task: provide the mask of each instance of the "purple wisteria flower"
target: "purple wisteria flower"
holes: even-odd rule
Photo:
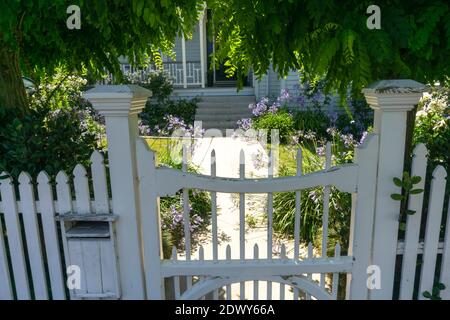
[[[238,127],[243,130],[246,131],[250,129],[252,125],[252,119],[250,118],[243,118],[245,119],[238,120],[237,123]]]
[[[281,92],[280,96],[278,97],[278,101],[281,102],[285,102],[289,101],[290,97],[290,93],[289,93],[288,89],[282,89]]]
[[[140,119],[138,125],[139,135],[148,136],[151,134],[151,130],[149,126],[145,124],[143,124],[145,123],[141,120]]]
[[[275,102],[269,107],[267,111],[270,113],[275,114],[279,111],[278,110],[280,107],[281,106],[279,102],[277,101]]]
[[[269,103],[269,99],[267,97],[263,97],[255,104],[251,104],[250,103],[249,108],[252,109],[252,114],[255,116],[259,116],[265,113],[267,110],[268,109],[267,104]]]

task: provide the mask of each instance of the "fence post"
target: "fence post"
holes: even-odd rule
[[[136,85],[99,85],[84,94],[98,112],[105,117],[106,130],[108,146],[108,156],[111,185],[113,213],[120,217],[116,223],[117,249],[119,264],[119,277],[123,299],[145,299],[145,291],[141,244],[139,201],[139,196],[137,183],[136,150],[135,142],[138,135],[138,114],[145,106],[147,99],[152,92]]]
[[[400,80],[384,80],[376,82],[362,90],[369,105],[374,111],[374,123],[373,130],[379,137],[379,145],[377,159],[377,167],[374,224],[373,229],[372,264],[379,267],[381,279],[381,288],[369,290],[369,299],[392,299],[395,272],[396,254],[400,208],[400,202],[391,199],[391,194],[402,191],[393,182],[393,177],[401,177],[404,169],[404,159],[407,119],[407,113],[418,103],[426,89],[425,85],[409,79]]]

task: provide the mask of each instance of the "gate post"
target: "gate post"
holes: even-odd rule
[[[117,249],[119,265],[119,276],[122,295],[122,299],[145,299],[144,277],[141,247],[139,196],[137,183],[136,150],[135,142],[138,135],[138,114],[145,106],[147,99],[152,92],[136,85],[99,85],[83,94],[84,96],[105,119],[108,148],[108,156],[112,198],[113,213],[119,216],[116,226],[117,238]]]
[[[402,191],[393,182],[393,177],[401,177],[404,169],[404,157],[406,137],[407,115],[408,111],[412,110],[427,89],[425,85],[408,79],[400,80],[384,80],[376,82],[362,90],[369,105],[374,111],[374,123],[373,130],[379,137],[379,145],[377,159],[377,173],[376,177],[375,208],[373,231],[372,254],[372,264],[379,267],[381,279],[381,288],[369,290],[369,299],[392,299],[393,291],[400,208],[400,202],[391,199],[391,194]]]

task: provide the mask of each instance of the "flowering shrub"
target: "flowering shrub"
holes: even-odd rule
[[[450,90],[446,88],[444,89],[434,89],[431,95],[421,101],[418,112],[416,114],[415,126],[413,136],[414,144],[423,143],[425,144],[429,152],[430,165],[434,166],[438,165],[442,165],[448,169],[450,169]]]
[[[59,170],[72,171],[76,164],[80,163],[87,166],[93,149],[100,149],[104,147],[104,128],[101,117],[95,112],[90,104],[81,97],[81,89],[87,83],[83,78],[65,74],[61,69],[53,78],[43,77],[37,89],[30,98],[31,111],[24,116],[15,114],[13,110],[0,107],[0,121],[2,125],[0,129],[0,172],[5,171],[9,172],[13,177],[17,177],[21,171],[28,171],[34,178],[41,170],[45,170],[51,175],[55,175]]]
[[[145,109],[140,114],[140,122],[139,127],[141,135],[165,136],[169,136],[177,129],[193,130],[193,127],[197,105],[197,99],[185,100],[187,99],[180,99],[174,100],[170,98],[173,88],[172,84],[163,71],[154,71],[144,75],[137,73],[127,73],[125,76],[125,82],[137,84],[151,90],[152,92],[152,98],[147,101]]]
[[[330,104],[331,100],[331,96],[323,93],[323,88],[324,86],[323,81],[319,81],[316,83],[299,83],[294,86],[292,92],[290,92],[284,88],[281,92],[280,98],[284,101],[286,106],[290,109],[296,110],[319,109],[324,109]]]
[[[296,151],[301,147],[303,152],[303,173],[309,173],[322,170],[325,164],[325,147],[326,139],[321,138],[313,132],[297,132],[290,144],[282,147],[279,176],[296,176]],[[301,230],[300,239],[305,244],[312,242],[315,246],[320,247],[321,242],[323,203],[323,188],[313,188],[301,190]],[[348,247],[351,206],[351,194],[343,193],[332,187],[330,197],[329,226],[329,245],[327,249],[331,255],[336,242],[339,242],[344,250]],[[290,237],[294,236],[295,204],[295,191],[274,194],[274,208],[273,225],[276,232]],[[352,134],[345,134],[334,128],[329,128],[326,133],[331,137],[332,155],[332,165],[347,163],[353,161],[354,148],[364,141],[365,136],[359,141],[354,138]]]
[[[160,204],[162,225],[162,232],[169,235],[170,243],[171,246],[175,246],[179,250],[185,250],[185,243],[184,224],[183,209],[182,194],[178,193],[175,197],[167,197],[161,198]],[[211,209],[209,195],[205,192],[198,192],[194,190],[189,190],[189,200],[190,202],[189,209],[191,241],[191,248],[194,249],[200,240],[200,236],[206,233],[208,225],[209,225]]]
[[[347,96],[347,102],[353,113],[350,115],[346,113],[338,114],[336,112],[328,113],[322,110],[329,104],[331,98],[323,93],[315,87],[314,91],[308,84],[304,85],[298,85],[300,94],[293,94],[285,89],[281,90],[280,96],[272,100],[266,97],[261,98],[258,102],[249,106],[252,112],[253,118],[247,118],[239,120],[237,124],[239,128],[243,130],[254,129],[264,129],[268,130],[275,129],[279,129],[280,139],[281,143],[287,143],[300,137],[292,134],[296,131],[303,133],[314,133],[314,139],[329,140],[334,139],[329,128],[336,128],[343,134],[350,135],[359,141],[371,125],[373,120],[373,113],[364,100],[356,100]]]
[[[286,143],[294,130],[294,122],[291,115],[285,111],[280,111],[278,112],[269,112],[255,119],[252,126],[255,129],[264,129],[268,130],[268,136],[271,140],[271,129],[279,129],[279,138],[281,143]]]
[[[170,197],[161,197],[160,201],[161,223],[164,242],[163,249],[166,258],[170,257],[173,245],[179,250],[185,250],[184,220],[183,215],[183,196],[181,191],[174,196]],[[191,240],[191,246],[194,250],[207,230],[210,223],[210,218],[211,206],[209,194],[205,191],[189,190],[189,209]],[[181,170],[181,163],[175,163],[169,154],[160,154],[166,152],[161,149],[157,157],[159,165],[167,166]],[[196,172],[194,167],[188,166],[188,172]]]

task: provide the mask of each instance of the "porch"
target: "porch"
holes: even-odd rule
[[[175,89],[175,95],[189,96],[208,95],[243,95],[254,94],[253,75],[251,71],[244,80],[245,91],[237,93],[237,81],[236,77],[227,77],[225,73],[225,67],[221,64],[216,66],[214,61],[215,47],[215,43],[214,36],[206,36],[214,33],[208,22],[211,14],[208,9],[200,17],[197,25],[189,37],[183,35],[176,38],[173,50],[176,57],[171,57],[167,55],[162,55],[162,70],[168,77],[171,81]],[[141,80],[145,79],[147,74],[158,70],[157,66],[151,62],[147,68],[136,68],[131,65],[126,58],[120,60],[122,73],[127,74],[132,73],[136,80]]]

